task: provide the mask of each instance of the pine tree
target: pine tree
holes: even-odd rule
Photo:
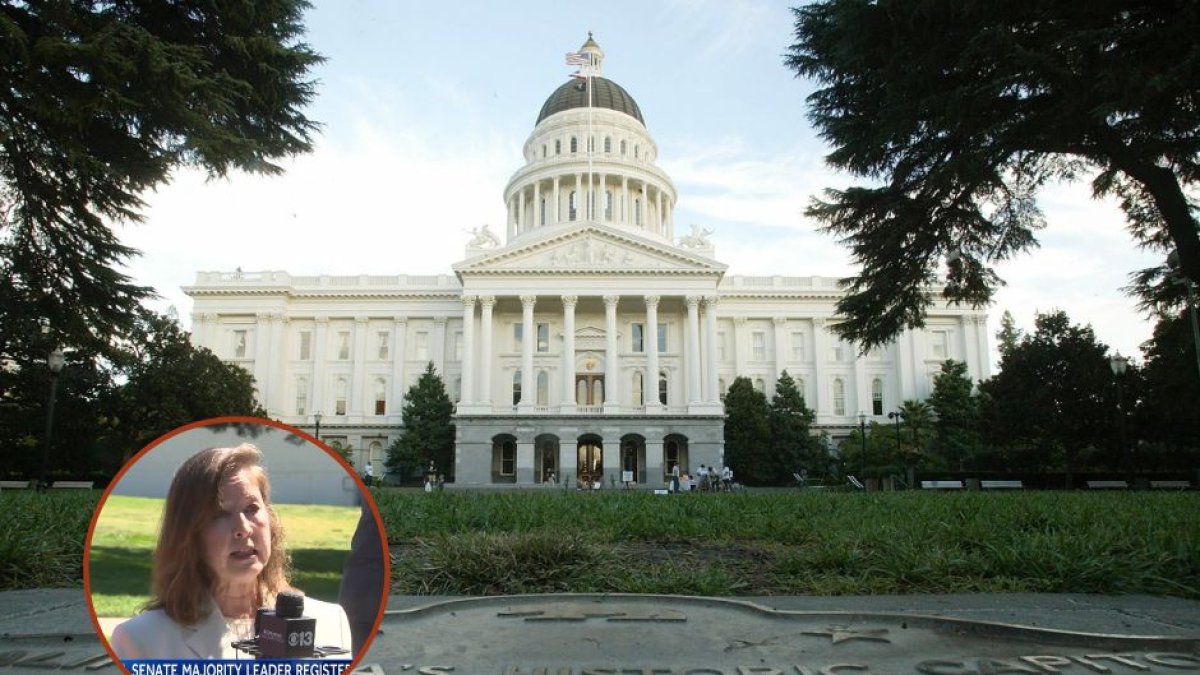
[[[996,336],[998,343],[998,349],[1001,355],[1003,356],[1012,351],[1017,345],[1021,339],[1022,333],[1016,326],[1015,321],[1010,311],[1006,310],[1002,313],[1001,322],[1001,327]]]
[[[819,438],[813,436],[810,431],[815,415],[806,405],[794,379],[784,370],[776,384],[776,390],[771,402],[770,411],[772,453],[766,460],[771,473],[771,481],[780,485],[792,482],[792,474],[803,471],[815,479],[825,474],[829,463],[827,455]]]
[[[977,449],[978,443],[978,415],[976,402],[972,394],[973,384],[968,376],[965,362],[946,360],[942,365],[940,373],[935,377],[933,391],[928,402],[936,415],[932,452],[948,469],[960,471],[966,470]]]
[[[747,377],[737,377],[730,386],[724,401],[726,416],[724,431],[725,451],[725,461],[733,470],[738,480],[746,485],[763,485],[772,483],[777,463],[773,461],[770,412],[766,396],[754,388],[752,382]]]
[[[436,472],[449,476],[454,472],[455,428],[452,422],[454,407],[446,391],[444,383],[430,362],[417,382],[408,390],[402,412],[403,432],[388,449],[387,467],[389,472],[408,478],[414,470],[423,471],[432,463]]]

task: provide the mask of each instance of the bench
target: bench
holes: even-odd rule
[[[859,480],[859,479],[852,475],[847,475],[848,480],[855,488],[860,489],[865,489],[864,485]]]
[[[984,489],[1023,489],[1023,481],[1019,480],[981,480],[981,487]]]
[[[921,485],[922,489],[963,489],[963,481],[959,480],[922,480]]]
[[[30,486],[30,481],[24,480],[0,480],[0,489],[28,489]]]
[[[1088,488],[1093,489],[1127,489],[1128,485],[1126,481],[1122,480],[1088,480],[1087,483]]]
[[[50,489],[93,489],[93,481],[83,481],[61,480],[51,482]]]
[[[1150,480],[1150,487],[1153,489],[1173,489],[1186,490],[1191,488],[1191,484],[1190,481],[1184,480]]]

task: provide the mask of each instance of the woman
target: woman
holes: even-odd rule
[[[288,562],[282,526],[270,502],[270,487],[259,450],[249,443],[232,448],[211,448],[189,458],[175,474],[166,499],[160,536],[155,553],[152,583],[154,598],[141,614],[115,627],[110,643],[119,659],[230,659],[247,657],[232,648],[231,643],[252,637],[255,612],[262,607],[273,607],[277,593],[290,589],[287,579]],[[304,615],[317,619],[316,646],[351,647],[351,635],[346,615],[338,605],[305,598]]]

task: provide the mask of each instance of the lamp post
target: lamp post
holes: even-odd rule
[[[50,486],[49,473],[50,448],[52,440],[53,420],[57,389],[58,377],[65,363],[65,357],[61,349],[57,348],[49,354],[47,361],[51,384],[47,410],[46,427],[44,437],[44,443],[42,464],[39,481],[37,487],[38,491],[44,491]]]
[[[1172,271],[1168,277],[1184,286],[1186,292],[1196,358],[1198,373],[1200,373],[1200,321],[1197,317],[1196,298],[1192,282],[1177,271]],[[1168,266],[1177,270],[1179,263],[1179,256],[1178,251],[1173,251],[1167,258]]]
[[[320,425],[322,417],[322,413],[318,411],[314,413],[315,429],[315,437],[317,441],[320,441]]]
[[[1126,468],[1128,487],[1133,488],[1133,469],[1132,458],[1126,438],[1125,417],[1125,411],[1123,401],[1123,379],[1128,367],[1128,359],[1117,352],[1109,360],[1109,364],[1114,377],[1117,396],[1118,427],[1119,433],[1120,453],[1124,456]]]
[[[866,488],[867,480],[866,476],[867,464],[867,449],[865,431],[866,414],[862,412],[859,413],[860,429],[862,464],[862,476],[864,491]]]
[[[888,413],[888,418],[895,421],[896,435],[895,433],[896,440],[897,458],[898,460],[902,459],[901,436],[901,420],[904,416],[903,412],[899,410]]]

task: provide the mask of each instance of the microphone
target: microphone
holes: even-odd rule
[[[255,632],[257,636],[258,658],[310,658],[314,656],[314,647],[316,618],[303,616],[304,595],[293,591],[285,591],[278,594],[274,611],[266,608],[258,610],[255,620]]]

